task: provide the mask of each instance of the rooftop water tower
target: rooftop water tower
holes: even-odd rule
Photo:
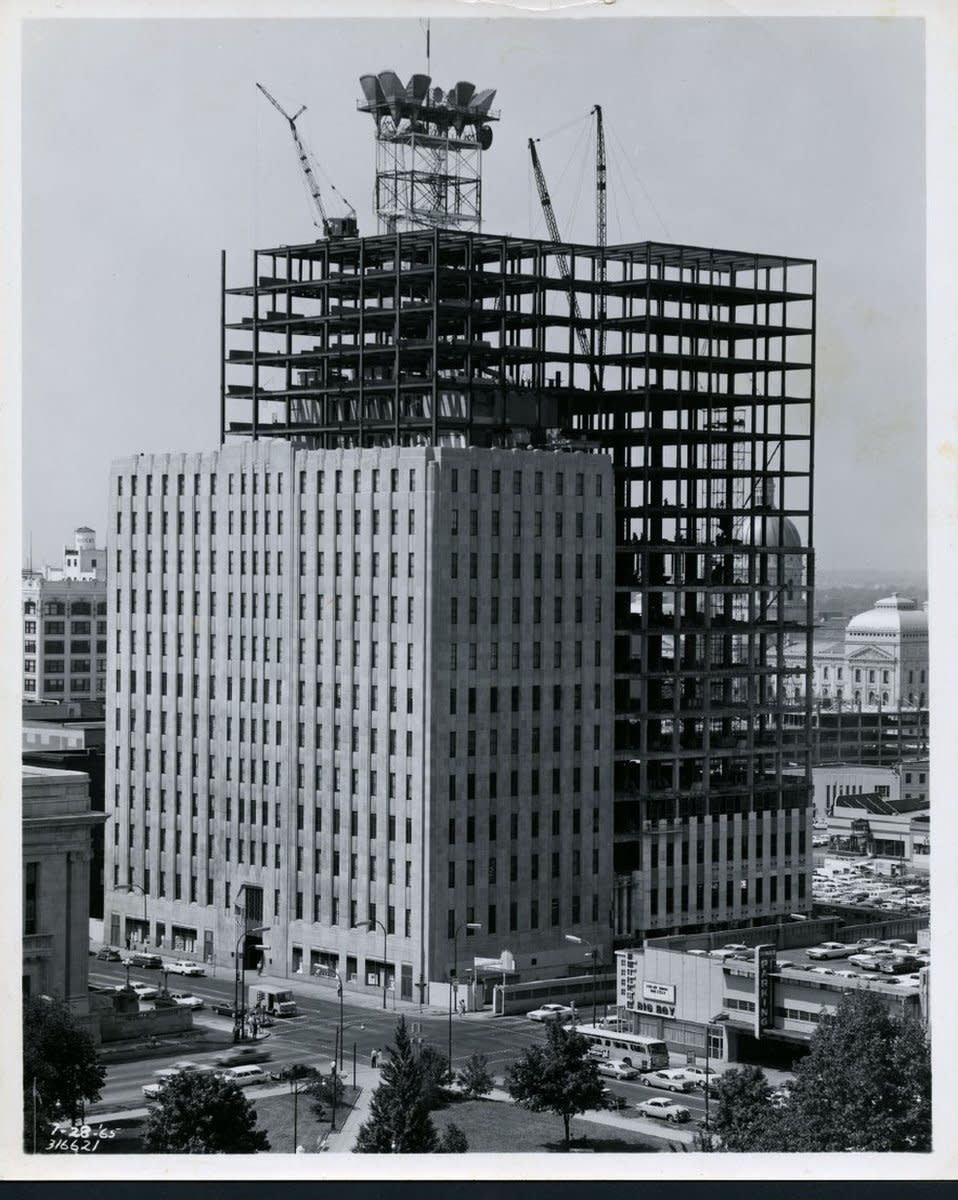
[[[393,71],[383,71],[376,75],[362,75],[360,81],[365,100],[358,105],[360,111],[371,113],[376,127],[376,170],[375,203],[381,233],[434,228],[481,230],[481,156],[493,142],[490,123],[500,118],[491,108],[496,89],[477,91],[472,83],[460,81],[448,92],[433,86],[429,75],[414,74],[405,86]]]

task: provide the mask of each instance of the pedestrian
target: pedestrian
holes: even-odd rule
[[[378,1062],[378,1051],[375,1049],[373,1049],[370,1054],[370,1064],[371,1068],[376,1069]]]
[[[466,1011],[466,1004],[465,1000],[459,1000],[459,1011],[460,1015],[465,1015]]]

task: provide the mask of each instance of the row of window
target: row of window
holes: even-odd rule
[[[107,612],[107,606],[105,601],[95,601],[75,600],[70,603],[57,600],[43,601],[42,610],[42,616],[84,616],[88,617],[94,615],[105,616]],[[24,602],[23,611],[25,616],[36,616],[38,612],[38,606],[36,601],[29,599]],[[61,626],[58,632],[63,631]]]
[[[476,886],[476,864],[474,859],[469,859],[465,861],[464,881],[459,874],[458,884],[464,883],[466,887]],[[540,854],[531,852],[528,867],[528,879],[532,882],[540,880]],[[486,871],[487,881],[491,886],[498,883],[498,860],[493,856],[487,860]],[[581,876],[581,851],[576,849],[571,852],[570,861],[570,874],[574,877]],[[562,877],[560,852],[552,852],[550,858],[551,869],[550,876],[553,880]],[[519,857],[514,855],[510,857],[509,882],[516,883],[519,879]],[[448,887],[454,890],[457,886],[457,862],[450,860],[448,864]],[[599,849],[592,849],[592,874],[599,874]],[[370,875],[371,880],[375,877]]]
[[[690,885],[684,884],[679,888],[664,888],[664,905],[660,905],[660,891],[656,887],[649,890],[649,909],[651,917],[658,917],[663,910],[667,915],[677,911],[689,911]],[[764,902],[764,879],[760,877],[752,881],[754,890],[750,900],[749,880],[727,880],[725,884],[725,908],[730,909],[735,908],[737,895],[739,906],[745,907],[752,903],[758,905]],[[713,880],[710,886],[709,909],[713,911],[718,908],[721,894],[720,881]],[[698,883],[695,889],[695,911],[704,911],[706,907],[706,884]],[[768,902],[774,904],[778,902],[778,875],[771,875],[768,880],[769,888]],[[785,874],[782,900],[787,903],[792,900],[792,876]],[[800,901],[806,898],[807,876],[801,873],[798,877],[797,895]]]
[[[528,920],[520,926],[520,906],[518,901],[509,902],[508,931],[513,933],[521,928],[535,930],[546,927],[545,918],[546,912],[540,908],[539,900],[534,898],[522,904],[523,910],[528,913]],[[566,921],[562,920],[562,899],[553,896],[548,905],[548,927],[557,928],[563,925],[578,925],[583,919],[582,897],[576,893],[567,898]],[[461,910],[449,909],[447,913],[447,938],[452,941],[462,924],[472,924],[476,922],[476,909],[472,906],[466,906],[464,920]],[[482,931],[484,935],[497,933],[497,905],[489,904],[486,910]],[[599,895],[594,893],[591,897],[591,922],[599,921]]]
[[[94,692],[99,696],[104,694],[106,689],[105,678],[101,676],[94,679],[88,676],[82,677],[70,678],[69,689],[71,693],[82,694]],[[60,676],[51,678],[44,676],[41,690],[45,693],[65,693],[66,687],[64,678]],[[28,676],[24,681],[24,691],[33,693],[37,693],[36,679]]]
[[[479,510],[472,508],[465,510],[451,508],[449,516],[449,531],[454,537],[465,533],[467,528],[469,537],[479,537],[480,515]],[[515,540],[523,536],[523,513],[516,508],[512,513],[511,526],[511,535]],[[490,514],[490,533],[493,538],[500,538],[502,530],[502,513],[496,508]],[[536,539],[543,537],[543,511],[534,509],[532,532]],[[554,532],[557,539],[564,537],[565,522],[563,513],[557,510],[553,517]],[[575,538],[584,538],[584,514],[578,511],[574,516]],[[594,515],[594,533],[597,540],[603,537],[603,521],[601,512]],[[493,558],[499,558],[494,551]]]
[[[655,868],[662,866],[671,867],[675,865],[675,842],[671,839],[664,842],[664,857],[660,852],[661,847],[658,839],[653,837],[648,844],[649,866]],[[758,860],[764,859],[764,839],[761,832],[754,835],[754,857]],[[746,835],[742,835],[739,844],[741,860],[746,861],[750,858],[751,839]],[[679,843],[681,865],[689,865],[690,844],[687,839]],[[770,858],[778,858],[779,848],[779,835],[773,832],[769,836]],[[792,857],[793,839],[791,831],[785,831],[783,838],[785,859]],[[711,840],[711,863],[720,862],[720,839],[714,836]],[[729,835],[726,839],[726,861],[732,861],[735,856],[735,838]],[[702,864],[705,860],[705,839],[698,839],[696,843],[696,862]],[[806,854],[806,833],[803,829],[798,831],[798,855]]]
[[[512,473],[512,495],[521,495],[523,491],[523,478],[526,473],[515,469]],[[480,473],[478,468],[469,468],[469,493],[478,495]],[[492,494],[500,494],[503,473],[498,469],[492,469],[490,483]],[[543,495],[544,473],[536,469],[533,473],[533,493],[538,496]],[[553,475],[555,495],[563,495],[565,491],[565,472],[559,471]],[[574,476],[574,494],[578,497],[584,496],[584,473],[576,472]],[[459,468],[450,468],[450,490],[455,493],[459,491]],[[595,475],[595,495],[599,498],[602,494],[602,475]]]
[[[74,659],[69,661],[69,674],[74,675],[88,675],[92,672],[91,659]],[[66,674],[65,659],[45,659],[43,666],[45,674],[54,675]],[[24,671],[28,674],[36,674],[36,660],[27,657],[24,661]],[[106,659],[96,659],[96,672],[103,673],[106,669]]]

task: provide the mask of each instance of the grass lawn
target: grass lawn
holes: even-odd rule
[[[272,1153],[294,1153],[293,1130],[294,1097],[290,1094],[266,1097],[255,1102],[258,1128],[265,1131],[269,1138]],[[316,1152],[318,1139],[330,1130],[329,1109],[323,1122],[318,1122],[313,1115],[310,1097],[301,1091],[298,1098],[297,1140],[307,1153]],[[336,1127],[338,1131],[349,1114],[351,1101],[359,1094],[347,1085],[344,1098],[337,1110]]]
[[[466,1133],[471,1153],[563,1152],[563,1123],[560,1117],[549,1114],[533,1113],[510,1103],[492,1100],[457,1102],[431,1115],[439,1134],[450,1122],[457,1125]],[[629,1130],[593,1123],[576,1116],[571,1123],[572,1144],[575,1149],[586,1148],[605,1153],[631,1153],[658,1152],[664,1148],[663,1143]]]

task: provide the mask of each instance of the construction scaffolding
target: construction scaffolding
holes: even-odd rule
[[[252,283],[227,289],[224,258],[221,438],[280,436],[314,447],[404,444],[581,448],[608,454],[615,465],[617,530],[615,871],[617,935],[629,938],[652,928],[654,876],[643,844],[653,833],[703,837],[704,820],[807,814],[810,794],[809,736],[786,730],[786,716],[811,729],[810,700],[790,701],[788,680],[806,669],[786,662],[786,642],[803,639],[811,662],[816,266],[811,260],[649,242],[603,247],[435,229],[256,251]],[[710,920],[709,881],[686,885],[667,928],[695,929]],[[736,904],[735,920],[749,920],[749,907]],[[760,903],[754,919],[768,919]]]

